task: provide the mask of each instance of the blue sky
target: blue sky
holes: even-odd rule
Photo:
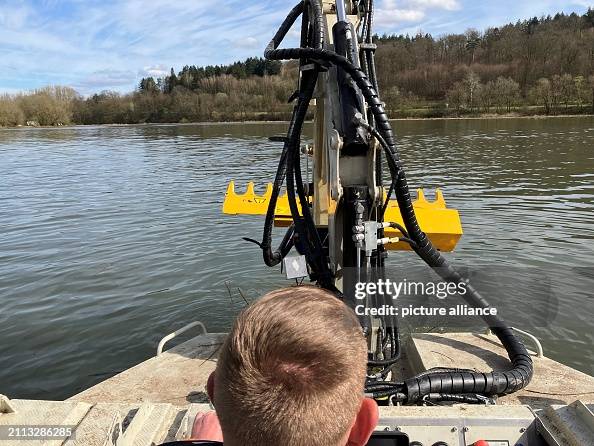
[[[11,0],[0,0],[0,92],[12,93],[53,84],[72,86],[83,94],[109,89],[123,92],[133,90],[140,79],[146,75],[161,76],[174,67],[177,71],[185,64],[203,65],[228,63],[251,56],[260,55],[276,29],[296,0]],[[437,35],[449,32],[461,32],[470,27],[481,29],[519,19],[562,11],[583,13],[594,0],[377,0],[376,29],[378,33],[415,33],[419,30]]]

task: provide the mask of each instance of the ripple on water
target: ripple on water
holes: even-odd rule
[[[260,192],[273,177],[281,147],[266,138],[286,131],[284,124],[255,125],[90,127],[51,129],[0,130],[0,339],[0,391],[13,397],[64,398],[150,356],[161,336],[195,319],[205,320],[210,330],[226,330],[246,299],[253,299],[262,292],[286,284],[278,272],[262,266],[260,250],[240,237],[260,237],[262,221],[259,217],[222,217],[221,207],[228,180],[235,180],[238,193],[252,180]],[[429,198],[441,186],[450,205],[460,210],[466,232],[456,252],[448,256],[460,264],[513,269],[521,283],[530,283],[522,268],[538,268],[547,278],[550,292],[543,294],[527,285],[518,290],[500,283],[506,309],[518,323],[530,324],[530,309],[555,304],[557,311],[552,323],[530,328],[543,338],[548,355],[592,374],[594,326],[590,316],[594,310],[590,267],[593,263],[594,159],[594,120],[556,120],[530,120],[398,122],[399,145],[412,187],[424,187]],[[567,272],[559,278],[554,270]]]

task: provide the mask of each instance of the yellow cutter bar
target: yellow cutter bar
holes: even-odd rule
[[[446,252],[454,250],[463,233],[460,217],[457,210],[447,208],[445,200],[440,189],[436,189],[436,200],[431,202],[427,200],[422,189],[418,189],[417,198],[413,203],[414,209],[421,228],[428,236],[437,249]],[[253,181],[248,184],[245,194],[236,194],[233,180],[228,186],[223,207],[223,213],[231,215],[265,215],[272,192],[272,183],[268,184],[265,192],[262,196],[255,193]],[[278,198],[275,213],[275,225],[281,227],[287,227],[292,220],[286,192]],[[384,220],[404,225],[396,200],[391,200],[386,211]],[[387,245],[387,249],[394,250],[410,250],[408,243],[400,242],[399,243]],[[385,237],[397,237],[402,234],[397,230],[389,228],[385,230]]]

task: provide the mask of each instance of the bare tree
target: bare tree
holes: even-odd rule
[[[580,110],[582,109],[584,103],[588,101],[590,96],[590,92],[587,84],[587,80],[583,75],[578,75],[573,79],[575,96],[576,101]]]
[[[490,112],[491,108],[495,105],[497,101],[497,97],[496,84],[494,81],[489,81],[482,87],[481,92],[481,101],[484,110],[488,113]]]
[[[543,106],[544,106],[546,114],[550,114],[552,106],[552,86],[550,80],[545,78],[540,78],[537,82],[535,86],[531,89],[530,94],[534,102]]]
[[[560,83],[560,92],[561,102],[564,103],[566,110],[576,97],[575,85],[574,78],[569,74],[566,73],[561,76]]]
[[[62,87],[52,87],[54,86],[36,90],[30,95],[21,95],[18,99],[19,105],[24,114],[26,121],[32,121],[46,126],[67,124],[71,122],[72,113],[71,104],[71,100],[66,100],[72,93],[71,89],[66,89]]]
[[[474,109],[475,103],[476,95],[481,85],[480,78],[475,72],[469,71],[465,77],[462,82],[465,90],[467,101],[466,101],[468,106],[471,111]]]
[[[20,125],[24,123],[24,115],[22,111],[16,102],[15,98],[8,95],[0,96],[0,127],[8,127]]]
[[[509,113],[520,97],[520,88],[519,83],[513,80],[512,78],[498,77],[493,86],[495,98],[495,102],[498,107],[498,112],[501,108],[499,107],[505,107],[506,111]]]
[[[562,101],[563,93],[563,83],[562,79],[560,75],[556,74],[551,77],[551,109],[553,112],[557,111],[559,105]]]
[[[447,92],[447,99],[448,103],[452,105],[455,109],[457,114],[459,115],[464,104],[466,100],[466,88],[462,83],[458,82],[459,83],[454,84],[452,88]]]
[[[592,114],[594,114],[594,75],[592,75],[588,78],[589,82],[589,85],[591,90],[592,108]]]

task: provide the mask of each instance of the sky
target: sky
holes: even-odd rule
[[[298,0],[0,0],[0,93],[13,93],[30,90],[48,85],[63,85],[72,87],[84,95],[105,90],[124,92],[132,91],[142,77],[151,76],[159,77],[168,73],[172,66],[177,72],[185,65],[199,65],[226,64],[252,56],[262,56],[264,48],[284,18]],[[453,32],[463,32],[469,28],[483,29],[530,17],[565,12],[584,13],[594,0],[376,0],[375,32],[380,33],[415,34],[420,31],[437,35]]]

